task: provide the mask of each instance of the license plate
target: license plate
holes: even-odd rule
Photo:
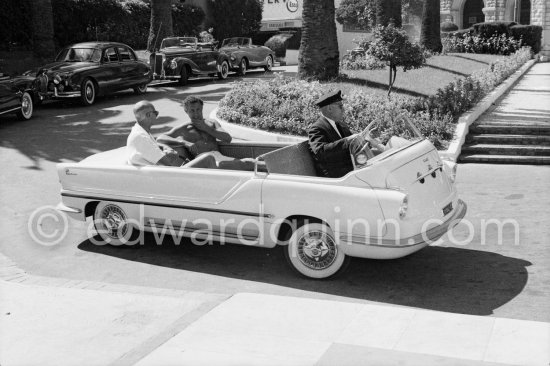
[[[445,216],[453,210],[452,203],[451,201],[450,203],[443,208],[443,215]]]

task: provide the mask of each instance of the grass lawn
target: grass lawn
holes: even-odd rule
[[[478,70],[488,68],[490,64],[508,56],[497,55],[462,53],[455,53],[439,56],[432,56],[422,68],[403,72],[402,68],[398,68],[395,84],[392,90],[392,95],[414,96],[419,97],[433,95],[440,88],[444,87],[455,79],[465,77]],[[349,80],[342,79],[337,82],[331,82],[335,88],[341,89],[344,94],[354,88],[366,88],[370,92],[383,95],[387,94],[389,73],[388,68],[377,70],[340,70]]]

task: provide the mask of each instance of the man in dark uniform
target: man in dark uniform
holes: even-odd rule
[[[370,136],[368,128],[359,134],[352,134],[348,127],[343,121],[344,112],[343,108],[341,90],[336,90],[328,93],[320,97],[316,103],[320,109],[322,114],[316,122],[311,125],[308,131],[309,145],[315,161],[318,174],[322,176],[335,178],[343,176],[354,169],[350,152],[350,147],[359,149],[368,141],[374,145],[384,150],[384,146]]]

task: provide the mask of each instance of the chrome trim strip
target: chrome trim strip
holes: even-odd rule
[[[159,207],[175,208],[180,209],[210,212],[224,213],[228,214],[244,216],[259,217],[270,218],[270,214],[263,214],[252,212],[245,212],[219,209],[199,207],[181,205],[171,204],[162,204],[139,201],[129,200],[125,200],[92,196],[79,195],[66,193],[61,193],[61,197],[69,197],[86,199],[91,200],[105,201],[125,203],[134,204],[140,204]]]
[[[20,106],[9,110],[8,110],[1,112],[0,113],[1,114],[8,113],[22,109],[21,108]]]

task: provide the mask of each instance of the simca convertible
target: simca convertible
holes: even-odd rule
[[[265,71],[271,71],[274,61],[274,54],[272,50],[267,47],[252,44],[251,38],[243,37],[234,37],[223,40],[220,52],[227,54],[230,58],[231,69],[238,72],[241,75],[245,75],[248,69],[263,67]]]
[[[216,75],[220,79],[226,79],[230,69],[229,60],[228,56],[215,50],[213,44],[209,43],[198,43],[197,37],[170,37],[162,40],[159,51],[152,53],[149,60],[153,73],[153,80],[172,80],[177,81],[181,85],[186,85],[189,78],[201,76],[212,76]]]
[[[186,236],[201,244],[214,241],[265,247],[283,246],[287,260],[297,272],[311,278],[326,278],[343,271],[351,257],[382,259],[399,258],[415,252],[440,238],[464,217],[467,206],[458,197],[455,185],[456,165],[441,160],[434,146],[413,128],[410,135],[390,138],[386,150],[368,158],[358,153],[354,170],[340,178],[318,177],[307,141],[295,144],[255,142],[220,143],[220,152],[226,156],[255,159],[255,171],[226,170],[209,168],[202,154],[182,167],[149,166],[139,167],[128,165],[125,147],[92,155],[78,163],[58,163],[58,173],[62,187],[59,208],[73,218],[81,220],[91,217],[99,242],[113,245],[136,244],[136,234],[143,240],[142,231],[166,234]]]

